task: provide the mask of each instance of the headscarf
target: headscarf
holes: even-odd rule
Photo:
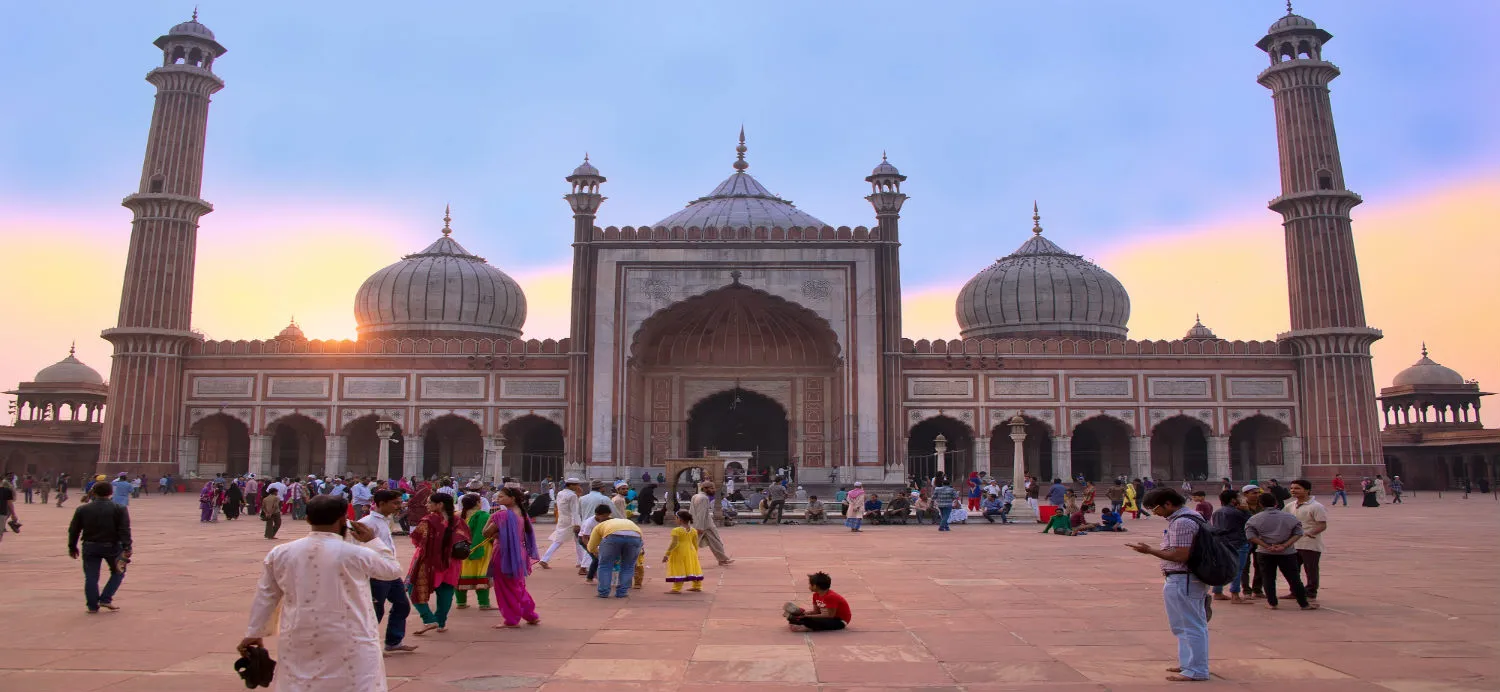
[[[856,502],[860,502],[865,493],[864,489],[860,486],[856,486],[847,493],[846,500],[852,507]]]
[[[448,529],[448,522],[440,512],[429,512],[422,519],[420,524],[427,527],[420,546],[422,553],[422,560],[437,571],[447,570],[450,566],[450,558],[448,540],[451,535]]]
[[[513,511],[507,507],[503,507],[492,515],[490,521],[497,526],[495,559],[490,560],[490,576],[495,577],[502,576],[510,578],[518,578],[531,575],[531,562],[539,558],[532,522],[524,514]]]

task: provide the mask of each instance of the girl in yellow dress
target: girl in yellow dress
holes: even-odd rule
[[[681,510],[676,513],[677,526],[671,532],[671,541],[663,556],[663,562],[668,564],[666,581],[673,585],[668,594],[681,594],[683,583],[691,582],[691,591],[701,592],[703,577],[698,555],[699,543],[699,532],[691,527],[693,522],[691,513],[685,510]]]

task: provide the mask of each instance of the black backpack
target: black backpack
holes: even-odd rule
[[[1215,531],[1199,516],[1194,513],[1186,516],[1197,524],[1198,529],[1194,537],[1186,564],[1196,578],[1210,586],[1223,586],[1229,584],[1240,571],[1237,551]]]

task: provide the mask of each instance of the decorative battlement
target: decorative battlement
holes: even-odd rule
[[[900,348],[901,354],[928,355],[1088,355],[1113,356],[1157,355],[1252,356],[1293,356],[1292,346],[1274,341],[1185,340],[1051,339],[992,339],[914,340],[902,338]]]
[[[611,226],[603,228],[595,227],[593,231],[593,239],[607,241],[779,241],[882,241],[879,229],[871,229],[864,226],[850,227],[803,227],[795,226],[788,228],[759,226],[755,227],[717,228],[649,226],[636,227],[628,226],[622,228]]]
[[[572,343],[566,338],[561,340],[513,339],[437,338],[428,339],[408,338],[377,339],[357,340],[233,340],[207,341],[191,345],[188,351],[188,356],[304,354],[397,354],[482,355],[568,355]]]

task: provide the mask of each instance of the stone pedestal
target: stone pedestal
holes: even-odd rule
[[[248,471],[256,474],[258,478],[274,475],[271,467],[272,437],[268,435],[252,434],[249,437],[249,454]]]
[[[1221,478],[1227,478],[1231,476],[1230,467],[1229,438],[1225,436],[1211,436],[1208,440],[1208,451],[1209,481],[1217,481]]]
[[[1132,479],[1137,478],[1143,479],[1151,475],[1150,442],[1150,436],[1133,436],[1130,440],[1130,474]]]
[[[974,448],[974,469],[980,473],[981,477],[989,475],[991,471],[990,446],[990,438],[986,435],[979,435],[975,437]]]
[[[1304,477],[1303,466],[1303,439],[1295,436],[1282,437],[1283,472],[1290,480]]]
[[[482,474],[487,480],[497,483],[506,475],[503,466],[503,455],[506,444],[504,437],[484,437],[484,470]]]
[[[1053,459],[1054,477],[1059,478],[1066,483],[1072,483],[1071,446],[1071,436],[1058,436],[1053,438]],[[1051,479],[1039,479],[1045,488],[1050,485]]]
[[[419,436],[412,436],[403,440],[403,460],[402,477],[422,476],[422,471],[424,451],[424,439]]]
[[[376,478],[390,480],[393,476],[390,466],[390,450],[394,429],[389,423],[382,421],[377,423],[377,436],[378,440],[377,461],[375,472]]]
[[[325,444],[324,475],[332,477],[343,476],[347,468],[347,437],[342,435],[325,435]]]
[[[198,476],[198,461],[200,438],[195,435],[184,435],[178,439],[178,461],[177,478],[192,478]]]

